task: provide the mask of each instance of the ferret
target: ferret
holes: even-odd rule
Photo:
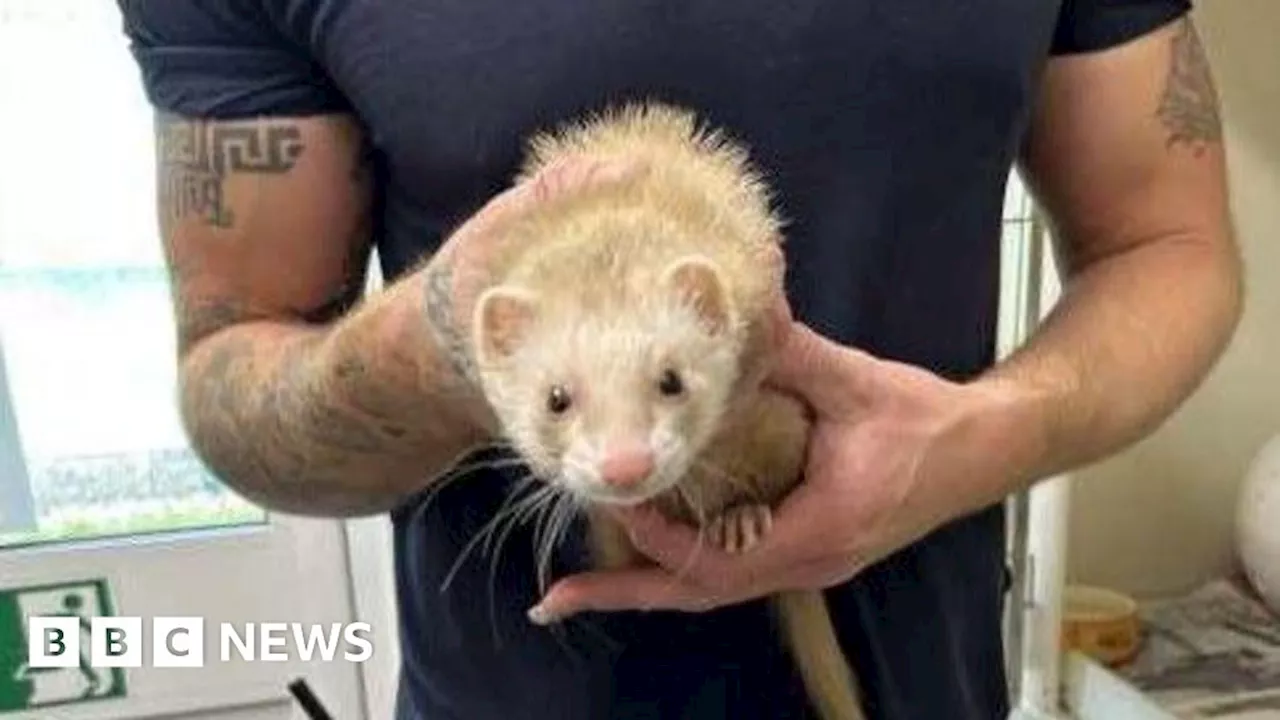
[[[770,191],[742,145],[702,125],[694,112],[661,103],[622,106],[532,137],[518,182],[563,159],[638,160],[643,171],[628,179],[553,199],[508,229],[497,249],[491,282],[478,298],[470,332],[478,380],[502,431],[536,478],[572,496],[587,517],[593,560],[607,569],[647,562],[603,508],[650,503],[672,518],[692,524],[727,552],[747,552],[770,528],[770,510],[801,478],[808,427],[805,411],[795,399],[762,388],[750,371],[780,279],[778,271],[783,222],[773,210]],[[821,591],[796,591],[771,598],[811,702],[824,720],[862,719],[856,679],[841,650]]]

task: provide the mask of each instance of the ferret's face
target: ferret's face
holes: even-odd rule
[[[739,349],[722,285],[710,266],[695,260],[672,268],[658,286],[638,300],[592,308],[550,292],[499,290],[486,294],[477,313],[477,337],[484,389],[510,439],[537,475],[592,503],[637,504],[671,489],[684,477],[721,419],[737,376]]]

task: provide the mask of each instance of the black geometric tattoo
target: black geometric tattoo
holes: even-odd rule
[[[299,128],[287,122],[259,121],[216,123],[189,119],[162,113],[157,118],[157,150],[159,169],[159,190],[162,210],[169,221],[177,221],[189,216],[197,216],[208,225],[226,228],[233,224],[234,216],[225,203],[224,182],[227,175],[236,172],[282,174],[293,168],[304,149]]]
[[[1196,155],[1202,154],[1206,145],[1220,141],[1222,136],[1222,127],[1217,96],[1210,68],[1197,34],[1191,22],[1184,19],[1173,39],[1172,54],[1167,82],[1157,115],[1169,133],[1166,144],[1170,148],[1181,144],[1192,148]]]

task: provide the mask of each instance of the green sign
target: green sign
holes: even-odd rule
[[[114,611],[106,580],[87,580],[62,584],[0,590],[0,713],[120,697],[126,694],[125,675],[121,668],[95,668],[90,665],[90,618],[113,615]],[[79,645],[80,659],[78,667],[60,668],[31,668],[28,663],[28,635],[27,618],[33,616],[78,617],[81,629]]]

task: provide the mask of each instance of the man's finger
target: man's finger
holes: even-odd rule
[[[688,580],[702,587],[721,590],[742,585],[750,578],[759,575],[759,570],[749,567],[755,558],[729,554],[711,544],[698,530],[684,523],[666,518],[657,510],[650,508],[634,508],[615,515],[627,531],[636,549],[671,573]]]
[[[548,624],[584,611],[675,610],[694,612],[712,609],[716,604],[711,594],[687,581],[681,580],[660,568],[650,567],[611,571],[589,572],[568,577],[554,584],[541,601],[528,611],[530,620],[537,624]]]

